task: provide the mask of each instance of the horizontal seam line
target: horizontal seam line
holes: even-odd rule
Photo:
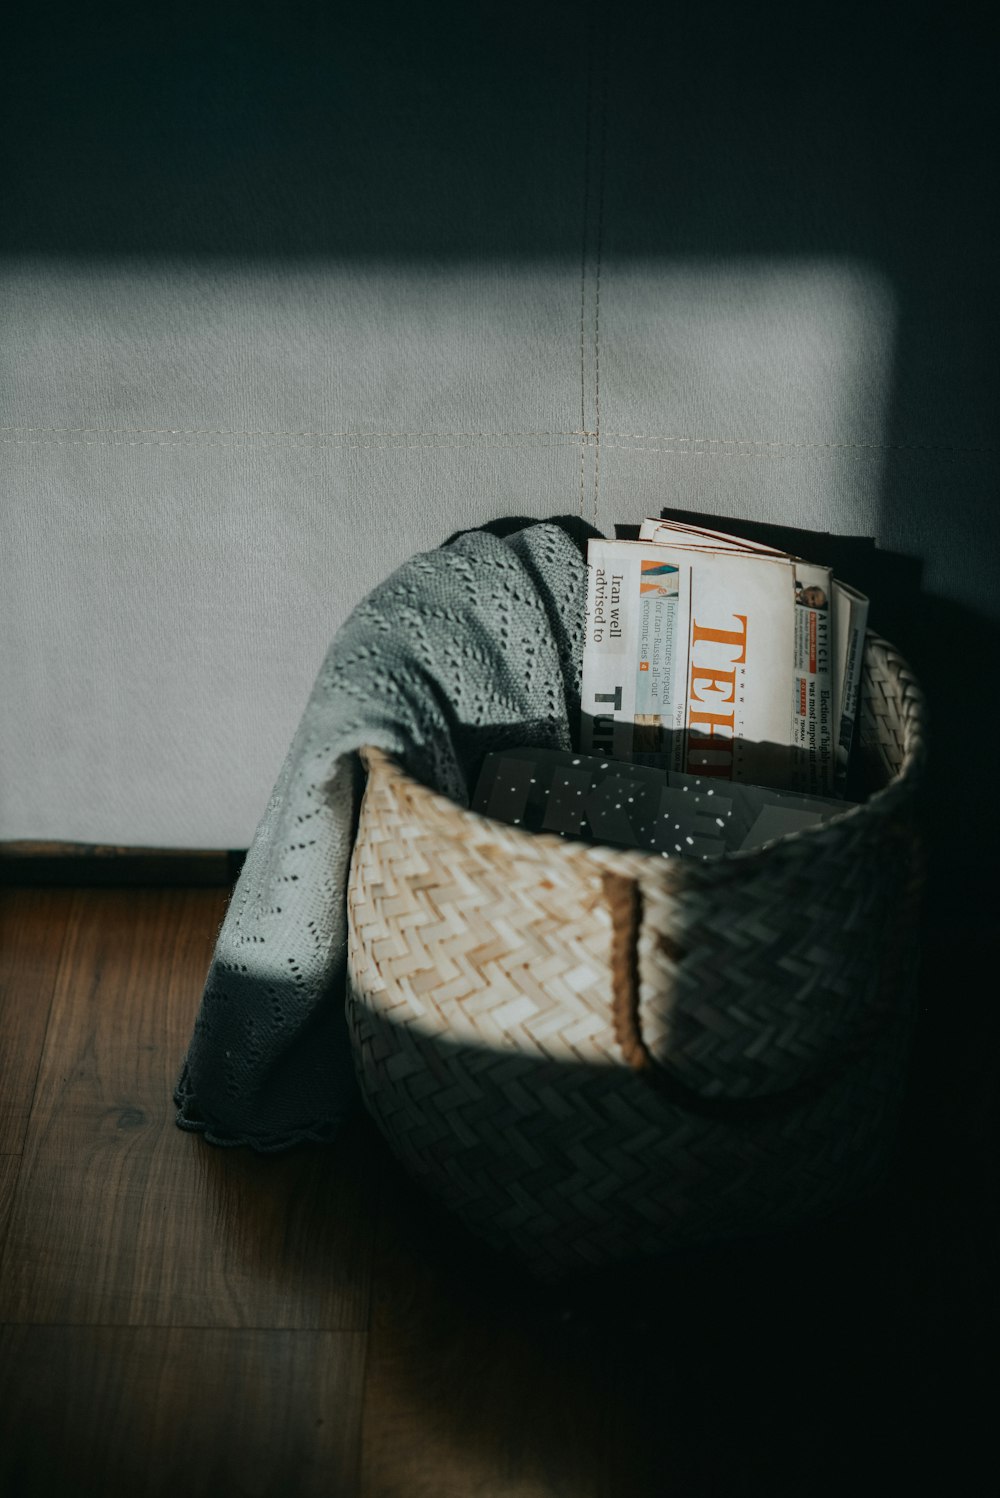
[[[776,444],[772,446],[745,444],[741,447],[699,447],[688,445],[667,445],[659,446],[609,442],[602,437],[600,447],[637,453],[658,454],[664,453],[690,457],[769,458],[791,457],[823,451],[883,452],[920,454],[943,453],[958,455],[973,453],[994,454],[1000,449],[990,446],[947,447],[941,446],[928,447],[916,444],[900,444],[891,446],[839,444]]]
[[[745,447],[828,450],[828,449],[942,451],[976,451],[991,452],[1000,450],[1000,445],[994,444],[973,445],[963,444],[931,443],[833,442],[791,441],[754,438],[737,438],[695,437],[681,435],[634,433],[610,431],[606,427],[602,436],[602,446],[607,435],[622,437],[627,441],[643,441],[686,444],[703,444],[707,446],[740,446]]]
[[[90,426],[70,427],[50,425],[38,426],[16,425],[0,425],[0,432],[107,433],[133,433],[147,435],[213,436],[257,436],[299,438],[358,438],[461,437],[581,436],[594,434],[577,429],[556,430],[532,429],[510,431],[436,430],[373,431],[360,429],[335,430],[283,429],[249,429],[207,428],[174,429],[99,427]]]
[[[289,443],[318,446],[356,444],[386,440],[406,440],[417,437],[456,438],[490,441],[544,437],[564,437],[572,440],[597,438],[597,431],[585,429],[497,431],[291,431],[256,429],[184,429],[116,428],[0,425],[0,432],[34,434],[96,434],[101,444],[118,435],[130,432],[182,437],[215,436],[287,438]],[[727,438],[617,431],[605,427],[603,437],[621,437],[625,442],[602,444],[621,447],[630,442],[648,442],[719,447],[801,450],[1000,452],[998,444],[902,443],[858,442],[821,442],[755,438]],[[8,442],[46,439],[14,436],[0,439]],[[187,445],[179,442],[148,445]],[[212,444],[187,444],[237,446],[233,443]],[[134,445],[124,442],[116,445]]]
[[[380,438],[274,442],[260,441],[235,442],[139,439],[129,440],[96,439],[91,441],[81,438],[43,435],[0,438],[0,445],[76,445],[115,448],[155,446],[165,449],[188,447],[199,449],[218,448],[248,452],[265,447],[287,451],[293,447],[301,451],[373,451],[472,450],[477,448],[506,447],[510,450],[573,448],[581,437],[588,446],[596,440],[596,433],[582,433],[573,438],[549,441],[526,438],[511,439],[479,437],[469,441],[439,442],[419,442]],[[634,442],[610,442],[602,438],[601,447],[641,454],[669,454],[692,457],[773,458],[826,450],[883,451],[923,453],[996,453],[996,447],[954,447],[899,444],[891,447],[874,444],[716,444],[699,447],[683,439],[664,445],[644,445]]]
[[[153,439],[114,440],[109,438],[90,441],[83,438],[40,435],[0,438],[0,444],[23,444],[77,445],[119,447],[149,445],[167,448],[190,446],[199,448],[216,447],[248,451],[265,446],[286,450],[290,447],[297,447],[301,450],[372,450],[380,447],[386,450],[417,450],[431,448],[473,448],[479,446],[501,446],[562,447],[575,449],[577,438],[548,442],[520,438],[509,441],[499,438],[480,437],[470,441],[440,442],[422,442],[376,438],[366,438],[312,441],[263,442],[259,440],[243,442],[194,441],[182,438],[175,441],[160,441]]]

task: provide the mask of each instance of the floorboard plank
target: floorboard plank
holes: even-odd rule
[[[176,1498],[227,1497],[343,1498],[355,1492],[365,1334],[358,1332],[231,1331],[195,1329],[18,1326],[0,1329],[0,1491],[23,1498],[49,1498],[58,1493],[80,1498]]]
[[[22,1149],[37,1077],[72,898],[67,891],[0,888],[0,1152],[15,1153]]]
[[[190,1032],[227,895],[217,890],[87,890],[75,897],[9,1230],[0,1291],[0,1321],[75,1324],[360,1329],[366,1325],[375,1200],[364,1119],[345,1129],[342,1143],[263,1158],[243,1149],[219,1149],[175,1127],[171,1092]]]

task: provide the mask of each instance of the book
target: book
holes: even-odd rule
[[[758,545],[745,546],[734,537],[648,520],[638,541],[589,541],[587,615],[583,661],[581,750],[659,768],[824,795],[834,788],[833,586],[830,570]]]

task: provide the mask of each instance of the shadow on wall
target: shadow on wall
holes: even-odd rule
[[[645,264],[668,300],[675,268],[785,266],[808,308],[815,290],[794,276],[795,265],[858,266],[892,299],[895,322],[891,375],[864,344],[876,331],[863,295],[845,332],[862,375],[830,429],[805,433],[815,449],[846,423],[881,475],[878,503],[856,528],[924,561],[926,597],[911,609],[872,586],[879,627],[912,654],[943,723],[964,722],[962,751],[948,755],[941,782],[991,772],[995,693],[973,685],[996,659],[998,529],[995,358],[998,304],[987,194],[996,143],[990,110],[993,53],[973,7],[950,8],[945,19],[901,5],[808,11],[786,0],[761,12],[732,2],[709,8],[632,5],[620,16],[597,5],[445,2],[428,15],[394,0],[371,16],[307,2],[282,8],[280,27],[268,5],[174,6],[169,24],[83,20],[60,0],[37,15],[22,6],[8,37],[4,100],[11,161],[0,254],[18,264],[86,260],[271,264],[419,270],[429,297],[443,269],[501,261],[513,265],[579,267],[602,288],[601,399],[579,413],[585,444],[614,454],[614,389],[641,390],[640,340],[615,313],[612,293]],[[673,318],[646,391],[666,437],[714,414],[710,440],[752,436],[729,430],[725,346],[704,390],[684,390],[689,370],[676,362],[680,323]],[[660,493],[684,495],[700,459],[681,446],[645,447]],[[729,292],[744,414],[754,411],[752,316],[740,334],[738,294]],[[792,341],[815,372],[839,352],[821,338],[821,317]],[[568,349],[596,388],[595,349]],[[634,432],[634,400],[619,400],[623,432]],[[747,307],[765,295],[749,273],[742,294]],[[746,512],[719,494],[711,517]],[[948,753],[949,731],[939,728],[935,754]]]
[[[37,16],[22,6],[8,37],[4,98],[11,160],[0,254],[12,260],[206,261],[428,268],[489,261],[580,266],[581,254],[601,264],[605,294],[642,262],[659,266],[668,296],[672,267],[813,263],[862,268],[891,296],[896,316],[891,390],[860,384],[848,394],[863,425],[874,400],[882,478],[880,530],[910,535],[932,570],[931,587],[996,620],[1000,594],[984,553],[998,542],[996,510],[976,507],[997,487],[994,357],[998,304],[986,194],[996,140],[989,111],[992,57],[972,8],[950,8],[947,20],[900,6],[807,13],[787,0],[761,14],[734,3],[702,9],[632,5],[621,20],[597,6],[446,2],[428,16],[395,0],[373,16],[306,3],[283,9],[279,29],[268,5],[175,6],[170,26],[82,22],[59,0]],[[668,346],[656,371],[654,395],[670,433],[679,392]],[[606,349],[604,400],[616,357],[627,367],[637,346],[625,325]],[[686,479],[691,460],[677,451],[656,465],[665,490]],[[817,370],[832,352],[821,342],[809,351]],[[716,387],[701,392],[703,415],[718,403]],[[845,330],[863,344],[864,325]]]

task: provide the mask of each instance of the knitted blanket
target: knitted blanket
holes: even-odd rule
[[[347,939],[346,886],[364,779],[356,751],[367,744],[394,754],[413,777],[466,806],[485,753],[523,743],[567,750],[577,739],[586,588],[585,541],[598,533],[571,516],[541,523],[510,521],[459,534],[437,550],[412,557],[356,608],[333,638],[236,885],[216,945],[193,1034],[174,1096],[179,1127],[202,1132],[210,1143],[276,1151],[304,1141],[328,1141],[359,1100],[345,1020]]]

